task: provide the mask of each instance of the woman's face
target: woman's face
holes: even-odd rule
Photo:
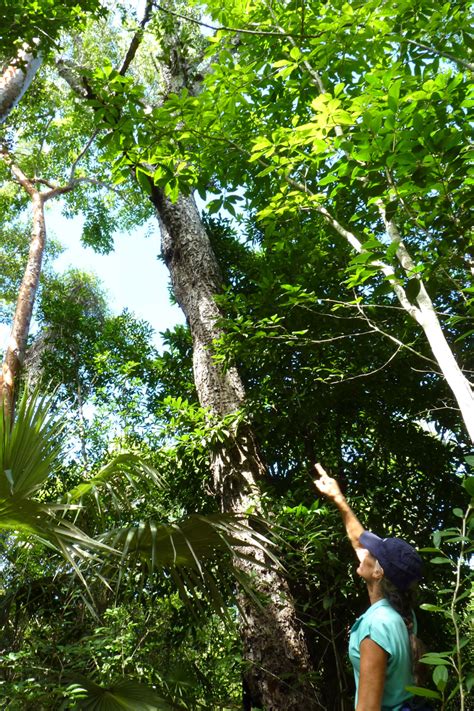
[[[356,572],[361,577],[367,582],[372,581],[381,577],[380,574],[381,570],[377,563],[376,559],[366,548],[359,552],[361,553],[361,560]]]

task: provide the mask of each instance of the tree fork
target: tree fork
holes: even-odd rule
[[[24,358],[36,293],[38,288],[44,251],[46,235],[44,215],[44,200],[37,190],[32,195],[33,224],[28,258],[18,295],[12,326],[2,366],[2,390],[0,396],[7,416],[12,422],[14,415],[15,386]]]

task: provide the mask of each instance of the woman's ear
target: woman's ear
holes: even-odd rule
[[[378,565],[375,569],[373,573],[375,580],[382,580],[382,579],[385,574],[381,565]]]
[[[384,576],[384,571],[380,564],[379,564],[375,566],[375,567],[372,574],[373,578],[378,581],[382,579]]]

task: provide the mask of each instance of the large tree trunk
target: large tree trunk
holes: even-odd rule
[[[201,405],[220,417],[236,412],[244,402],[244,388],[236,368],[224,370],[213,360],[213,342],[221,333],[217,322],[221,315],[214,298],[220,289],[221,281],[216,259],[193,198],[180,196],[175,204],[166,198],[161,190],[152,186],[152,200],[157,210],[162,238],[162,253],[170,272],[175,296],[187,318],[193,339],[193,363],[195,383]],[[245,564],[246,572],[254,573],[260,590],[269,600],[262,610],[247,600],[243,600],[246,616],[241,629],[245,658],[249,663],[245,681],[253,703],[269,711],[298,711],[322,708],[307,675],[311,666],[302,628],[296,617],[294,605],[286,582],[280,573],[274,570],[263,570],[257,562]],[[265,474],[264,466],[259,456],[251,429],[247,426],[236,431],[227,445],[212,456],[211,465],[214,486],[223,510],[243,515],[251,506],[258,511],[260,507],[258,482]]]
[[[26,49],[22,49],[0,77],[0,124],[3,123],[8,115],[19,102],[31,83],[42,62],[42,58],[40,52],[35,55]]]
[[[194,379],[200,403],[212,414],[221,417],[237,412],[244,403],[245,391],[236,368],[222,369],[212,358],[214,340],[222,333],[217,323],[221,316],[214,297],[221,289],[221,278],[216,259],[193,198],[180,195],[173,204],[150,179],[149,184],[152,203],[156,209],[162,237],[162,253],[170,272],[175,296],[187,319],[192,334]],[[264,567],[257,560],[241,563],[245,571],[252,574],[267,603],[259,608],[242,595],[241,602],[246,614],[241,626],[244,654],[248,667],[245,676],[245,708],[262,708],[266,711],[313,711],[324,708],[319,702],[309,674],[312,668],[304,634],[286,581],[279,571]],[[221,450],[211,455],[211,470],[215,490],[223,511],[244,515],[250,510],[261,511],[259,481],[265,474],[265,468],[259,456],[253,434],[249,426],[236,429]],[[183,75],[176,76],[177,68],[162,65],[165,88],[164,94],[179,90],[183,85]],[[61,65],[61,74],[77,94],[84,96],[76,66],[72,76]],[[134,56],[138,43],[133,40],[120,72],[124,74]],[[144,30],[149,4],[138,33]]]

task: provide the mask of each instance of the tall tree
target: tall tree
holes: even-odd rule
[[[240,421],[239,412],[245,401],[244,386],[235,368],[224,369],[213,359],[213,343],[222,333],[218,324],[221,314],[214,298],[223,287],[217,262],[193,198],[179,193],[177,182],[163,188],[156,185],[151,175],[160,169],[159,165],[135,166],[134,154],[143,147],[136,144],[135,131],[143,117],[139,96],[142,90],[124,76],[133,60],[143,33],[142,22],[119,70],[98,70],[81,85],[81,75],[71,76],[71,72],[60,71],[75,90],[91,101],[101,128],[110,130],[106,143],[109,154],[128,177],[131,171],[155,206],[162,237],[162,254],[170,270],[174,293],[186,316],[192,334],[194,379],[199,401],[213,419],[235,415],[235,421],[223,446],[210,454],[210,464],[215,492],[223,511],[241,515],[252,512],[261,512],[260,487],[266,473],[250,425]],[[298,709],[303,704],[315,709],[320,705],[309,677],[311,666],[302,628],[298,621],[288,585],[279,571],[271,570],[262,574],[261,561],[249,559],[244,563],[236,559],[236,565],[253,574],[262,595],[269,599],[263,609],[245,598],[245,617],[242,621],[242,636],[248,665],[245,674],[250,703],[270,709]],[[197,36],[197,49],[189,42],[192,36],[187,27],[173,21],[157,25],[160,32],[160,71],[166,103],[170,91],[195,89],[202,40]]]
[[[261,484],[267,484],[268,472],[259,453],[262,444],[274,472],[297,477],[303,456],[312,457],[316,448],[327,446],[343,472],[346,461],[359,465],[352,485],[367,488],[383,506],[388,504],[393,527],[402,502],[388,502],[380,490],[406,460],[394,443],[396,437],[416,450],[399,481],[415,489],[426,478],[417,457],[429,450],[428,438],[402,419],[416,417],[415,398],[422,392],[424,412],[443,400],[442,383],[431,371],[418,386],[402,375],[415,341],[411,327],[402,327],[396,302],[386,292],[392,281],[404,291],[409,303],[419,298],[417,271],[408,278],[389,243],[380,209],[390,221],[393,200],[377,182],[384,170],[363,153],[365,116],[357,112],[362,48],[366,39],[368,61],[379,87],[368,98],[381,126],[369,136],[376,145],[388,104],[382,75],[388,73],[388,84],[398,78],[389,74],[390,52],[383,53],[363,21],[363,5],[352,3],[357,12],[356,60],[341,50],[351,16],[350,10],[335,3],[310,9],[276,3],[267,8],[258,2],[248,16],[239,5],[211,8],[223,26],[214,40],[220,52],[202,63],[202,38],[196,43],[191,28],[201,21],[198,15],[175,8],[156,9],[152,17],[150,4],[129,50],[121,41],[124,59],[108,64],[79,52],[81,68],[74,67],[74,45],[59,70],[84,100],[80,107],[85,122],[76,124],[84,142],[98,129],[93,155],[95,170],[103,177],[113,167],[116,181],[125,184],[128,196],[135,195],[138,184],[150,200],[160,221],[164,257],[170,269],[176,297],[185,311],[191,331],[196,391],[210,422],[226,417],[228,431],[224,445],[209,447],[213,489],[223,508],[235,511],[261,510]],[[209,186],[223,193],[217,202],[232,210],[238,195],[226,194],[244,190],[250,211],[258,211],[265,224],[252,248],[265,242],[267,265],[265,300],[285,303],[283,337],[302,346],[297,352],[271,348],[268,343],[277,343],[278,329],[270,324],[275,312],[249,300],[241,311],[251,314],[243,328],[237,318],[233,335],[251,344],[250,350],[230,348],[222,317],[239,308],[239,300],[224,299],[222,270],[190,192],[197,185],[205,197]],[[249,607],[243,633],[248,658],[253,662],[247,675],[251,701],[272,708],[300,708],[319,701],[312,689],[297,678],[309,659],[286,585],[279,574],[262,575],[253,568],[269,601],[264,612]],[[459,359],[468,363],[465,336],[461,298],[446,280],[436,279],[429,257],[436,225],[429,223],[426,245],[397,212],[412,250],[430,264],[429,286],[437,288],[437,308],[443,308],[450,318],[447,329],[452,341],[459,337]],[[282,442],[276,437],[275,420],[258,412],[258,435],[241,415],[248,403],[242,376],[265,398],[265,386],[274,388],[265,406],[279,404],[289,419],[297,412],[305,432],[285,430]],[[346,226],[353,220],[353,233],[364,249],[345,274],[358,296],[351,304],[341,304],[340,276],[350,260],[349,242],[337,243],[328,227]],[[320,249],[321,261],[299,257],[294,271],[317,271],[322,284],[309,280],[303,285],[269,256],[272,249],[293,257],[293,243],[312,254]],[[313,107],[315,82],[321,91],[310,61],[333,63],[340,84],[347,82],[347,96],[342,100],[331,82]],[[319,386],[324,380],[355,379],[379,367],[394,376],[394,392],[384,396],[384,380],[372,379],[369,386],[343,385],[341,389]],[[440,264],[456,267],[455,280],[464,290],[460,253],[447,248],[448,229],[440,243]],[[333,301],[352,315],[339,333],[321,327],[321,319],[338,317],[329,304]],[[424,217],[439,203],[429,165],[426,189],[420,197]],[[304,308],[312,314],[307,342],[294,326]],[[435,509],[432,498],[415,508],[409,521],[419,536],[417,516]],[[364,322],[370,331],[368,354],[349,346],[364,336],[360,327]],[[368,8],[378,32],[388,21],[375,3]],[[310,337],[346,344],[325,352]],[[139,75],[155,62],[155,83],[151,87]],[[396,314],[395,319],[376,319],[370,304]],[[378,347],[377,336],[397,345],[395,356]],[[88,196],[76,201],[69,196],[70,212],[82,210]],[[289,660],[281,654],[279,633],[285,629]],[[135,53],[143,41],[153,62],[148,63]],[[392,267],[391,280],[379,275],[382,259]],[[462,81],[449,89],[459,108]],[[319,382],[313,393],[301,375],[308,373]],[[272,359],[282,355],[286,366],[277,372]],[[262,351],[256,347],[262,332],[269,336]],[[400,38],[390,25],[386,43]],[[201,75],[208,64],[213,66],[203,84]],[[417,342],[418,349],[427,364],[430,356]],[[110,245],[110,232],[104,231],[103,245]],[[105,224],[97,207],[96,225]],[[422,39],[418,25],[414,36],[418,45]],[[371,412],[369,395],[374,395],[376,405]],[[431,105],[427,115],[434,120],[436,112]],[[248,233],[258,231],[249,219]],[[404,73],[407,90],[413,81]],[[397,143],[397,161],[404,151]],[[400,23],[407,21],[405,4]],[[455,39],[454,23],[447,34]],[[395,434],[389,427],[398,418]],[[403,159],[397,169],[403,178]],[[288,117],[297,112],[291,127]],[[261,271],[252,275],[257,284]]]
[[[44,190],[38,189],[38,184],[42,181],[35,177],[29,178],[15,162],[7,149],[3,147],[0,151],[0,157],[9,168],[18,184],[25,190],[31,201],[32,215],[32,225],[29,252],[22,281],[19,289],[13,321],[9,340],[2,364],[2,368],[0,401],[3,405],[8,417],[13,420],[14,410],[15,384],[19,377],[20,369],[25,357],[26,348],[34,305],[38,289],[42,265],[46,244],[46,231],[44,207],[47,201],[71,191],[76,186],[75,171],[78,163],[83,154],[82,152],[73,164],[68,184],[61,186],[53,185],[47,181],[48,189]]]
[[[429,0],[418,2],[414,14],[411,5],[402,2],[393,14],[384,3],[344,3],[337,0],[303,9],[296,4],[258,2],[253,7],[206,5],[219,25],[209,52],[219,57],[198,98],[182,94],[168,114],[178,122],[184,139],[169,149],[187,159],[199,155],[200,177],[212,175],[228,191],[245,188],[247,207],[255,210],[267,225],[298,212],[302,221],[313,220],[316,230],[325,223],[348,253],[348,285],[367,297],[376,288],[391,289],[399,305],[423,330],[440,371],[452,393],[471,440],[474,436],[474,395],[466,372],[467,348],[451,337],[452,321],[445,321],[444,305],[436,295],[439,269],[453,270],[451,304],[465,300],[459,312],[447,311],[448,317],[465,319],[471,246],[463,236],[471,231],[466,163],[468,140],[465,111],[468,104],[469,50],[461,38],[466,36],[466,6],[460,1],[438,12]]]

